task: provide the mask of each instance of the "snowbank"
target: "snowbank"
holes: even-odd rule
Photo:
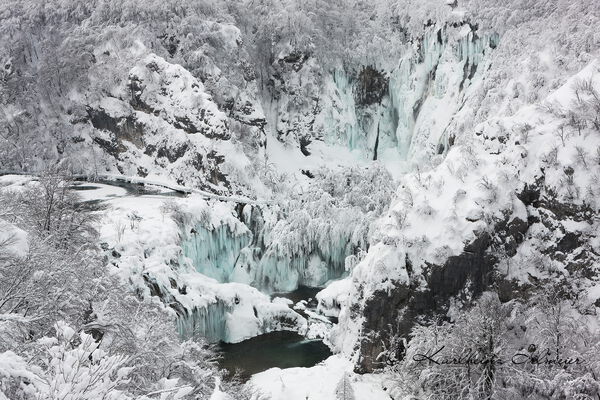
[[[380,375],[358,375],[353,373],[353,364],[341,355],[334,355],[316,366],[309,368],[291,368],[285,369],[273,368],[253,376],[248,384],[251,391],[257,392],[253,395],[252,400],[258,400],[265,396],[273,400],[298,399],[323,400],[331,400],[336,398],[336,387],[345,374],[349,374],[349,379],[356,399],[383,400],[390,400],[388,395],[381,384]]]

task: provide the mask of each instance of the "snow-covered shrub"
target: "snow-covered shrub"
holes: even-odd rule
[[[383,167],[376,165],[368,168],[351,168],[339,170],[320,170],[315,173],[314,182],[302,195],[282,205],[282,218],[271,222],[273,226],[267,230],[268,245],[280,255],[291,257],[302,257],[317,253],[339,277],[345,271],[345,260],[347,256],[356,255],[368,249],[370,224],[386,209],[394,189],[392,178]]]
[[[596,378],[600,362],[597,351],[600,341],[593,334],[593,322],[587,317],[580,314],[575,303],[561,299],[556,294],[556,288],[549,288],[550,292],[545,292],[523,303],[514,302],[501,303],[496,293],[485,292],[472,308],[455,313],[454,322],[434,322],[429,325],[419,325],[412,329],[410,341],[403,352],[404,358],[389,370],[392,374],[392,395],[396,400],[411,395],[421,398],[438,399],[543,399],[592,398],[600,394],[600,384]]]
[[[356,399],[348,373],[344,373],[337,386],[335,392],[336,400],[354,400]]]
[[[213,349],[201,340],[194,343],[180,343],[173,314],[130,293],[130,288],[110,273],[101,256],[92,222],[95,218],[90,210],[81,206],[69,188],[70,183],[56,176],[42,176],[39,180],[16,189],[0,189],[0,214],[11,222],[0,221],[0,366],[0,397],[5,396],[12,400],[42,398],[55,399],[123,399],[161,396],[165,399],[188,398],[208,398],[214,389],[214,377],[219,376]],[[33,190],[41,187],[49,190]]]
[[[55,324],[56,336],[39,338],[33,347],[22,358],[8,352],[3,354],[0,363],[0,396],[9,395],[11,399],[37,399],[35,398],[74,400],[112,399],[114,400],[131,398],[120,389],[127,383],[128,368],[124,368],[128,357],[120,355],[110,355],[98,348],[100,343],[96,342],[91,335],[84,333],[78,334],[62,320]]]

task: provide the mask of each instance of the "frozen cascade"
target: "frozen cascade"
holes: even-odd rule
[[[236,343],[264,333],[287,330],[305,334],[307,327],[307,320],[290,308],[286,303],[272,302],[268,296],[249,286],[236,283],[228,283],[218,287],[215,293],[203,295],[204,305],[192,307],[177,319],[177,326],[180,336],[185,339],[197,337],[203,337],[212,342],[223,341],[229,343]]]
[[[471,29],[470,25],[466,24],[459,27],[430,28],[424,36],[416,50],[401,60],[400,64],[390,75],[389,93],[391,106],[396,112],[397,119],[395,135],[397,139],[399,153],[402,159],[407,159],[424,149],[437,146],[443,139],[444,131],[461,102],[460,95],[474,77],[478,67],[488,49],[495,48],[500,37],[496,34],[486,34],[480,37]],[[448,148],[447,142],[442,144],[444,149]],[[441,109],[447,110],[442,114]]]
[[[365,158],[374,159],[386,149],[395,148],[400,159],[406,160],[423,149],[437,146],[443,138],[443,133],[456,109],[463,92],[473,78],[487,51],[496,47],[500,37],[490,32],[480,36],[467,23],[457,26],[431,27],[409,50],[396,67],[385,73],[388,79],[387,91],[380,101],[372,104],[360,104],[356,97],[358,81],[357,74],[340,68],[332,72],[325,85],[326,95],[325,108],[326,112],[322,121],[325,142],[345,145],[351,150],[360,151]],[[449,112],[440,112],[442,105],[451,107]],[[415,149],[415,136],[424,136],[418,139]]]
[[[197,271],[205,275],[213,278],[223,283],[231,281],[230,277],[235,267],[238,256],[241,250],[248,245],[251,241],[252,236],[249,230],[239,234],[234,234],[227,224],[208,229],[198,224],[188,232],[184,232],[184,238],[182,245],[185,256],[190,258]]]
[[[197,271],[222,283],[233,282],[248,284],[266,292],[291,291],[302,285],[317,287],[322,286],[329,280],[340,278],[345,272],[345,258],[352,254],[355,247],[365,248],[366,243],[354,243],[352,239],[353,232],[347,232],[343,229],[325,233],[322,237],[286,237],[284,242],[272,232],[273,227],[261,224],[252,228],[258,232],[251,232],[243,222],[236,220],[235,227],[225,224],[214,226],[210,229],[201,224],[197,224],[191,229],[186,227],[182,233],[182,242],[183,256],[189,259]]]
[[[290,291],[295,289],[300,285],[319,287],[324,285],[327,281],[339,278],[346,273],[345,264],[347,257],[355,253],[356,248],[367,248],[366,232],[361,225],[348,224],[334,227],[330,226],[327,218],[320,218],[308,219],[291,217],[291,219],[277,221],[275,225],[265,228],[264,234],[265,249],[246,249],[239,259],[237,271],[246,271],[252,285],[266,291]]]
[[[243,252],[240,258],[240,264],[248,266],[251,276],[252,285],[266,292],[280,292],[293,291],[301,285],[312,287],[320,287],[330,280],[340,278],[344,273],[344,262],[347,254],[343,250],[337,251],[335,256],[326,257],[318,253],[313,253],[290,255],[281,254],[274,248],[269,248],[261,258],[257,259],[252,251]]]
[[[360,104],[355,100],[357,80],[354,76],[341,69],[336,69],[331,73],[331,77],[325,86],[328,96],[327,111],[323,120],[324,141],[331,144],[341,144],[353,151],[359,151],[365,159],[376,159],[377,145],[381,148],[395,148],[396,144],[395,131],[396,133],[395,111],[390,105],[389,97],[385,96],[378,103],[367,105]]]
[[[364,149],[366,145],[366,138],[360,129],[356,112],[356,105],[354,100],[353,83],[344,71],[337,69],[332,74],[333,87],[329,89],[334,94],[336,98],[329,110],[329,115],[326,117],[324,129],[326,142],[340,142],[347,146],[350,150]]]
[[[226,340],[228,336],[226,326],[226,314],[231,310],[221,301],[218,300],[214,303],[209,304],[204,307],[194,307],[186,316],[180,316],[177,320],[177,328],[179,333],[182,338],[187,339],[193,338],[197,336],[201,336],[212,342],[222,340]]]

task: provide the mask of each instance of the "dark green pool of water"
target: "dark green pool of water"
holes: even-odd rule
[[[330,349],[319,340],[307,340],[302,336],[294,332],[283,331],[264,334],[236,344],[221,343],[219,347],[222,352],[222,358],[219,362],[220,366],[231,373],[239,372],[242,379],[247,379],[253,374],[275,367],[283,368],[300,367],[312,367],[332,355]]]
[[[324,288],[303,286],[299,286],[295,291],[289,292],[273,293],[270,298],[281,297],[286,298],[293,301],[294,305],[295,304],[302,300],[308,300],[312,299],[311,303],[314,302],[316,307],[316,294]]]

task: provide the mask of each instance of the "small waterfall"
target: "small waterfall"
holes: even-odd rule
[[[355,95],[370,90],[377,91],[379,87],[362,86],[358,72],[341,68],[334,70],[326,80],[324,99],[327,111],[321,121],[325,142],[344,145],[349,149],[360,151],[366,159],[372,159],[376,146],[378,156],[388,149],[395,149],[402,160],[408,159],[422,147],[428,147],[430,142],[437,144],[453,113],[438,115],[437,109],[452,105],[455,109],[460,103],[461,93],[474,77],[486,53],[497,46],[500,37],[495,33],[487,33],[479,36],[475,28],[466,23],[458,26],[430,27],[424,35],[410,43],[406,53],[395,68],[384,71],[369,70],[387,80],[387,89],[379,101],[365,104]]]
[[[231,310],[225,303],[217,299],[217,301],[209,304],[205,307],[200,308],[196,307],[184,315],[179,316],[177,320],[177,328],[180,336],[185,339],[192,339],[195,337],[203,337],[212,342],[222,340],[226,340],[228,336],[226,325],[226,314]]]
[[[235,282],[248,284],[266,292],[285,291],[293,291],[300,285],[316,287],[324,285],[327,281],[341,277],[345,272],[345,258],[351,254],[356,243],[352,244],[352,232],[347,232],[343,229],[328,231],[317,237],[289,238],[283,243],[272,236],[271,227],[263,224],[246,221],[256,232],[252,232],[240,220],[235,223],[241,225],[233,228],[227,223],[209,229],[197,223],[193,228],[184,228],[182,245],[184,257],[189,258],[197,271],[222,283]],[[253,240],[253,238],[269,238],[266,243],[262,240]]]
[[[198,224],[194,228],[184,233],[184,239],[182,245],[184,251],[184,255],[190,258],[197,271],[205,275],[213,278],[222,283],[231,282],[231,276],[234,271],[237,259],[242,249],[249,245],[252,239],[252,234],[247,230],[241,234],[236,234],[232,232],[228,225],[220,225],[212,229],[208,229]]]
[[[331,143],[339,143],[347,146],[350,150],[363,149],[366,145],[366,136],[361,132],[356,111],[356,107],[353,90],[354,84],[349,76],[342,70],[336,70],[331,74],[333,85],[330,89],[331,94],[336,100],[330,108],[329,114],[326,118],[324,125],[325,139]]]

